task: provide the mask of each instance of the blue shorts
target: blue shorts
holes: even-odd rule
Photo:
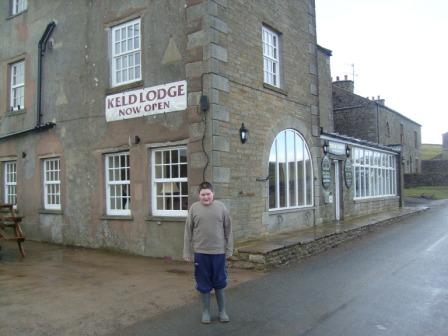
[[[214,254],[216,255],[209,254],[195,253],[194,256],[195,273],[196,287],[197,290],[202,293],[209,293],[213,289],[221,289],[225,288],[227,284],[227,280],[226,261],[225,254]]]

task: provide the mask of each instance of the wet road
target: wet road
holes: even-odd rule
[[[237,335],[338,336],[380,335],[389,336],[405,335],[410,336],[439,336],[448,335],[448,260],[448,208],[446,204],[392,225],[379,228],[374,232],[358,240],[347,243],[301,262],[280,268],[262,278],[228,290],[228,311],[232,321],[228,324],[221,324],[214,319],[211,325],[200,325],[200,303],[189,305],[141,322],[123,330],[119,330],[113,335]]]

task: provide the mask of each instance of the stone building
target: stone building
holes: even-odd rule
[[[421,172],[421,125],[390,108],[385,105],[385,100],[379,97],[370,99],[360,96],[354,93],[354,81],[348,80],[346,75],[344,80],[337,79],[333,84],[333,101],[334,125],[336,132],[363,139],[376,143],[386,145],[397,145],[401,147],[403,161],[404,163],[404,173],[416,173]]]
[[[4,202],[13,203],[24,217],[24,228],[27,238],[64,244],[121,250],[147,256],[179,258],[182,251],[184,222],[189,205],[196,200],[196,186],[205,179],[214,183],[216,197],[228,205],[233,219],[235,239],[243,240],[282,231],[302,228],[369,213],[400,206],[400,176],[399,153],[391,148],[334,134],[331,97],[330,52],[316,44],[315,13],[314,1],[246,0],[83,1],[39,1],[11,0],[0,3],[0,80],[0,157],[2,181],[1,196]]]

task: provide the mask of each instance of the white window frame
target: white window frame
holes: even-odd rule
[[[10,65],[10,108],[12,111],[16,111],[24,109],[25,84],[25,60],[21,60]]]
[[[175,147],[166,147],[153,149],[151,153],[152,198],[152,214],[156,216],[162,216],[183,217],[187,216],[188,212],[188,158],[186,146],[177,146]],[[164,195],[171,195],[171,207],[174,207],[174,197],[173,190],[175,187],[179,193],[178,195],[181,199],[179,202],[179,207],[182,207],[182,197],[186,203],[186,207],[183,209],[162,209],[158,208],[158,199],[162,199],[163,208],[166,204],[165,199],[169,197]],[[162,159],[160,163],[156,158],[157,153],[163,153],[160,155],[169,155],[168,164]],[[181,162],[180,157],[180,152],[185,150],[186,161]],[[177,151],[178,162],[173,162],[172,152]],[[181,166],[184,166],[187,176],[181,176]],[[171,176],[165,177],[164,175],[167,167],[168,168]],[[162,197],[158,192],[158,185],[162,185]],[[177,166],[177,171],[178,173],[176,177],[173,176],[175,171],[173,167]],[[165,188],[167,188],[167,193],[165,194]],[[186,185],[187,190],[183,190]],[[159,169],[159,173],[155,172]]]
[[[131,200],[130,177],[130,157],[129,152],[121,152],[117,153],[105,154],[105,173],[106,195],[106,209],[107,215],[118,216],[131,216],[131,211],[130,206]],[[121,189],[121,196],[113,195],[112,190]],[[122,165],[122,158],[124,158],[124,165]],[[127,194],[123,195],[123,191],[127,192]],[[109,164],[112,162],[112,166]],[[122,177],[124,172],[124,178]],[[118,163],[118,165],[114,164]]]
[[[44,209],[53,210],[61,210],[61,182],[60,177],[61,173],[60,164],[60,157],[54,157],[52,158],[47,158],[42,160],[43,168],[43,178],[44,200]]]
[[[396,196],[397,191],[396,182],[397,181],[396,156],[392,154],[377,151],[358,147],[354,147],[352,151],[353,155],[353,176],[354,185],[353,189],[354,199],[366,199],[384,197]]]
[[[11,13],[12,15],[16,15],[26,10],[27,8],[27,0],[12,0],[11,3]]]
[[[130,83],[141,80],[142,76],[141,37],[141,19],[139,18],[118,25],[111,28],[110,48],[111,52],[111,83],[113,87]]]
[[[4,204],[12,204],[16,207],[17,201],[17,165],[16,161],[9,161],[3,163],[4,180]]]
[[[280,72],[280,34],[265,26],[263,26],[262,29],[263,59],[263,66],[264,82],[270,85],[280,88],[281,79]]]
[[[313,175],[313,164],[311,154],[308,145],[302,135],[294,129],[286,129],[279,133],[274,140],[270,150],[269,161],[275,162],[275,174],[274,178],[275,196],[275,205],[272,209],[269,200],[269,211],[274,211],[286,209],[290,209],[312,207],[314,202]],[[284,179],[285,183],[285,206],[280,205],[280,164],[282,161],[281,156],[285,157],[285,175]],[[292,151],[290,150],[288,155],[288,134],[293,136],[294,141]],[[299,175],[298,162],[302,163],[302,176]],[[279,142],[280,137],[284,137],[284,148],[282,148]],[[293,177],[293,186],[294,190],[290,191],[290,177]],[[303,204],[299,204],[299,196],[302,192]],[[294,168],[290,169],[290,163],[294,162]],[[294,193],[294,200],[291,200],[291,192]],[[270,192],[268,187],[268,199],[270,196]],[[309,168],[306,163],[309,160]],[[299,161],[298,153],[301,158]],[[300,144],[301,148],[297,148]],[[301,188],[298,187],[302,184]]]

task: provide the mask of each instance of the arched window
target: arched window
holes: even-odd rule
[[[390,126],[388,120],[386,123],[386,136],[389,137],[390,137]]]
[[[302,136],[296,130],[288,129],[279,133],[276,137],[271,147],[269,159],[269,209],[272,210],[288,208],[297,208],[313,205],[313,172],[311,158],[308,147]]]

